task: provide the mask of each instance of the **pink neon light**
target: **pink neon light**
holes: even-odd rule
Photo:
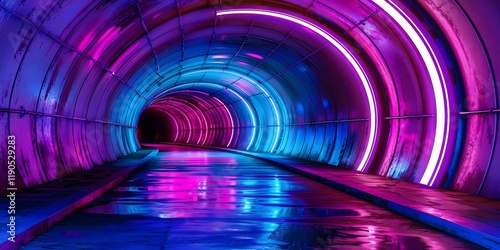
[[[329,42],[341,52],[351,65],[359,77],[363,85],[367,97],[370,110],[370,120],[369,118],[370,125],[368,141],[360,162],[356,169],[363,172],[366,168],[373,152],[378,121],[377,108],[375,104],[375,97],[370,83],[364,71],[358,61],[348,49],[339,41],[330,34],[324,30],[312,23],[289,14],[279,12],[275,11],[254,9],[229,9],[227,10],[221,10],[216,12],[216,16],[231,15],[260,15],[273,17],[289,21],[309,29],[322,37]],[[260,55],[256,55],[261,59],[263,59]],[[247,55],[252,56],[249,52]]]
[[[227,113],[229,116],[231,123],[231,136],[229,141],[226,147],[229,147],[233,139],[234,135],[234,122],[232,116],[227,107],[222,101],[215,97],[212,97],[217,101],[226,109]]]
[[[190,120],[184,112],[184,111],[174,106],[170,106],[170,108],[176,109],[176,110],[183,115],[187,122],[188,126],[188,140],[187,138],[186,143],[190,143],[189,142],[191,138],[192,132],[192,128]]]
[[[420,181],[421,184],[429,185],[433,185],[437,177],[442,166],[443,160],[447,145],[450,127],[449,120],[449,103],[447,90],[445,86],[445,82],[442,71],[437,61],[436,56],[425,37],[409,17],[397,6],[389,0],[372,0],[376,4],[395,20],[400,25],[410,38],[419,52],[425,64],[431,78],[436,106],[436,113],[435,117],[436,123],[436,132],[433,144],[430,158],[427,164],[426,169]]]
[[[215,55],[211,57],[214,59],[226,59],[230,57],[227,55]]]
[[[163,112],[171,117],[172,121],[173,120],[176,127],[176,135],[174,139],[174,142],[177,142],[178,137],[179,133],[179,127],[177,122],[174,116],[165,110],[162,109]]]

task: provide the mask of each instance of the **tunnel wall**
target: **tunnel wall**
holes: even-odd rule
[[[461,168],[457,170],[457,181],[452,188],[464,191],[486,196],[499,198],[498,191],[500,187],[500,157],[498,131],[500,127],[498,120],[498,115],[495,110],[498,110],[498,97],[500,69],[500,50],[497,45],[500,38],[500,32],[491,32],[492,25],[500,21],[498,13],[500,9],[500,2],[489,0],[476,4],[462,0],[457,3],[468,19],[469,27],[474,30],[476,35],[466,39],[474,39],[475,44],[467,43],[466,51],[457,51],[456,55],[471,56],[478,53],[483,57],[472,62],[478,65],[473,67],[463,65],[464,72],[469,72],[474,69],[470,74],[474,77],[465,83],[466,89],[473,93],[467,93],[465,103],[466,111],[490,111],[488,112],[476,112],[463,118],[468,124],[467,134],[469,139],[464,147],[468,152],[463,154]],[[488,161],[487,163],[481,162],[471,162],[469,156],[475,156],[475,161]],[[477,44],[482,44],[482,50]],[[469,98],[473,95],[477,98]],[[474,153],[479,150],[479,154]],[[472,61],[470,58],[467,62]]]
[[[64,6],[56,7],[52,4],[40,5],[43,1],[30,1],[16,9],[17,14],[11,14],[5,10],[9,8],[5,4],[16,4],[12,2],[2,2],[1,24],[2,30],[2,44],[0,51],[2,55],[0,79],[1,106],[0,118],[2,122],[1,141],[6,142],[9,135],[15,136],[16,187],[20,189],[36,185],[103,164],[135,151],[139,146],[126,135],[135,134],[135,125],[115,123],[109,120],[109,109],[113,102],[112,94],[123,87],[123,83],[119,81],[97,61],[98,56],[89,54],[84,47],[71,40],[72,21],[77,21],[86,6],[68,2],[74,8],[75,12],[64,12]],[[1,147],[1,165],[7,167],[7,147]],[[2,193],[6,190],[7,171],[0,171]],[[51,27],[46,32],[44,27]]]
[[[440,88],[445,89],[447,96],[443,117],[435,116],[442,107],[436,100],[436,83],[421,52],[403,26],[376,1],[331,0],[327,1],[225,1],[0,1],[1,58],[0,71],[0,108],[1,140],[5,142],[10,134],[16,137],[17,188],[30,187],[108,162],[139,149],[136,131],[141,113],[154,112],[166,130],[158,140],[234,148],[293,156],[413,182],[499,198],[498,108],[497,77],[500,70],[498,42],[500,35],[492,26],[498,18],[499,3],[495,0],[473,1],[434,0],[393,1],[399,10],[406,15],[434,55],[434,62],[442,71]],[[313,28],[279,19],[275,16],[233,15],[218,16],[219,11],[244,8],[278,12],[301,18],[313,24]],[[314,27],[342,43],[340,48],[329,42]],[[7,147],[1,147],[1,165],[8,166]],[[442,132],[446,135],[436,157],[436,139]],[[442,131],[438,119],[443,119],[449,127]],[[0,178],[7,179],[6,171],[0,171]],[[433,177],[424,181],[429,172]],[[375,104],[369,104],[370,94]],[[2,181],[2,191],[8,184]],[[363,81],[369,81],[369,90]]]

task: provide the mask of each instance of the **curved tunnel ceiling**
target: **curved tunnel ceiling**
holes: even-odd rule
[[[499,6],[491,0],[475,6],[453,0],[417,1],[352,0],[262,1],[140,1],[0,1],[0,27],[2,34],[0,85],[0,123],[5,128],[0,136],[5,141],[8,135],[16,135],[19,186],[29,187],[107,162],[135,151],[139,148],[139,140],[173,142],[233,148],[299,157],[343,167],[437,187],[444,187],[499,198],[500,180],[497,147],[497,95],[494,75],[499,69],[494,42],[499,33],[487,33],[486,24],[476,13]],[[492,11],[483,18],[499,18]]]

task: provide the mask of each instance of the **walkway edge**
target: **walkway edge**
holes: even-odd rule
[[[378,206],[443,231],[474,243],[489,249],[500,249],[500,238],[498,234],[498,229],[487,224],[481,223],[462,217],[460,218],[461,224],[456,223],[450,220],[445,219],[431,213],[422,211],[412,206],[406,205],[390,198],[384,197],[380,194],[366,190],[349,186],[338,181],[332,180],[313,173],[298,168],[282,162],[258,155],[263,153],[255,153],[232,149],[215,147],[211,147],[195,145],[188,145],[180,144],[185,146],[196,147],[224,151],[238,154],[250,157],[270,163],[319,182],[352,195],[356,197],[374,204]],[[497,232],[497,235],[491,234],[488,232]],[[463,224],[473,225],[475,226],[466,226]]]
[[[81,208],[106,192],[110,190],[128,178],[141,166],[154,158],[159,151],[156,148],[143,158],[131,165],[103,179],[98,182],[75,193],[28,215],[23,217],[23,221],[22,225],[16,226],[16,231],[15,242],[11,242],[4,238],[0,244],[0,249],[18,249],[77,211]]]

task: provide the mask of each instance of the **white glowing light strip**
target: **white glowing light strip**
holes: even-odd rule
[[[279,137],[280,133],[280,116],[277,108],[275,103],[271,97],[265,89],[260,86],[256,83],[254,83],[265,95],[268,98],[272,105],[275,112],[276,118],[277,131],[273,145],[270,150],[270,154],[271,153],[275,150]]]
[[[195,106],[194,105],[188,102],[183,100],[184,99],[172,98],[172,100],[183,103],[188,107],[190,107],[192,110],[189,112],[187,113],[194,113],[199,122],[200,126],[200,136],[197,142],[195,143],[199,145],[202,138],[202,132],[201,134],[202,128],[201,130],[202,124],[200,117],[193,107],[191,105]],[[205,125],[206,123],[206,119],[202,112],[203,119],[205,120]]]
[[[175,124],[176,128],[176,135],[174,141],[175,142],[177,142],[177,140],[179,132],[179,129],[176,119],[173,117],[174,116],[164,110],[163,111],[163,112],[171,117]]]
[[[252,110],[249,105],[244,99],[242,96],[235,92],[231,89],[226,89],[230,91],[233,93],[240,99],[241,99],[246,106],[250,113],[253,129],[252,127],[252,132],[251,139],[246,149],[248,150],[253,143],[256,133],[256,125],[255,116]],[[190,84],[188,84],[181,85],[167,89],[156,96],[156,98],[157,98],[175,89],[186,87],[184,85],[189,85]],[[209,72],[212,70],[200,70],[202,71],[193,72],[189,72],[183,75],[196,74],[198,74],[204,72]],[[222,86],[217,84],[211,83],[204,83],[203,84],[220,86]],[[249,79],[244,78],[248,81]],[[233,130],[233,135],[234,133],[234,128]],[[279,122],[279,118],[277,118],[278,120]]]
[[[367,96],[370,109],[370,123],[369,136],[366,149],[358,166],[356,169],[359,171],[363,171],[366,167],[373,150],[375,140],[377,121],[377,111],[373,91],[365,73],[355,58],[342,44],[329,34],[315,25],[309,22],[285,13],[267,10],[249,9],[231,9],[229,10],[221,10],[216,12],[217,16],[230,15],[260,15],[278,18],[298,24],[311,30],[325,39],[338,49],[350,63],[360,78]]]
[[[201,145],[205,145],[206,141],[208,137],[208,123],[206,117],[202,111],[201,114],[203,117],[205,124],[205,134],[204,139]],[[201,139],[201,136],[200,137]]]
[[[201,113],[205,122],[205,136],[203,141],[201,145],[205,145],[206,141],[208,137],[208,133],[209,129],[208,123],[206,117],[202,111]],[[208,97],[208,94],[204,92],[198,91],[188,91],[191,92],[195,92],[207,95]],[[203,101],[203,99],[196,96],[193,96],[195,99]],[[201,129],[200,130],[201,132]]]
[[[256,130],[256,123],[254,114],[248,103],[237,93],[231,89],[228,88],[227,90],[231,92],[241,99],[247,108],[251,116],[252,124],[252,132],[251,139],[246,149],[247,150],[251,147],[255,138]]]
[[[230,74],[231,74],[242,78],[256,86],[259,90],[260,89],[269,100],[273,108],[275,114],[277,130],[272,147],[271,146],[270,153],[274,151],[277,145],[281,131],[281,126],[280,115],[277,107],[275,103],[272,98],[266,90],[257,83],[246,76],[235,72],[229,71],[224,72]],[[189,72],[181,74],[184,76],[193,75],[191,74],[210,73],[214,72],[217,73],[221,73],[217,70],[213,70],[207,69],[209,70],[201,70],[194,72]],[[184,87],[184,85],[193,84],[189,83],[187,84],[181,85],[167,89],[154,97],[157,98],[175,89]],[[209,84],[208,82],[203,84]],[[251,142],[252,144],[253,140],[252,138]]]
[[[202,141],[202,125],[203,127],[200,117],[199,113],[195,111],[194,107],[190,107],[194,110],[191,112],[195,113],[200,125],[200,133],[199,138],[196,144],[198,144],[199,146],[201,139]],[[205,122],[205,124],[207,124],[206,119],[203,113],[204,112],[200,112],[202,117]],[[189,104],[194,106],[196,107],[195,105],[191,104]],[[188,101],[187,103],[189,103]]]
[[[280,128],[281,124],[280,119],[280,115],[277,108],[275,103],[272,98],[267,91],[256,82],[252,80],[248,77],[245,75],[236,72],[230,71],[225,71],[225,73],[233,75],[242,78],[251,83],[261,90],[267,98],[269,98],[270,102],[273,107],[275,113],[277,126],[277,133],[276,133],[273,145],[271,148],[270,153],[272,153],[276,147],[280,134],[281,130]],[[208,70],[200,70],[195,73],[221,73],[219,72],[220,71],[207,69]],[[195,72],[189,72],[185,74],[184,75],[192,74]]]
[[[429,185],[433,185],[436,178],[442,165],[443,157],[447,144],[449,133],[449,112],[449,104],[448,95],[446,87],[440,83],[444,83],[442,69],[435,63],[437,59],[428,42],[412,20],[400,9],[389,0],[372,0],[396,21],[400,25],[410,38],[418,50],[424,61],[431,79],[435,98],[436,110],[436,132],[433,144],[431,155],[425,171],[420,181],[421,184]]]
[[[178,88],[184,88],[185,86],[186,85],[196,85],[193,83],[186,83],[186,84],[180,85],[173,87],[170,88],[163,91],[159,94],[158,93],[155,97],[155,99],[159,99],[158,98],[163,96],[169,92],[174,90]]]
[[[231,130],[232,130],[230,139],[226,147],[229,147],[233,139],[234,135],[234,129],[235,125],[232,116],[227,107],[222,101],[215,97],[212,97],[221,104],[226,110],[230,118],[231,124]]]
[[[183,113],[183,114],[186,119],[188,123],[189,128],[188,129],[189,132],[187,141],[185,142],[189,144],[189,142],[191,138],[192,132],[192,128],[191,123],[186,114]]]

